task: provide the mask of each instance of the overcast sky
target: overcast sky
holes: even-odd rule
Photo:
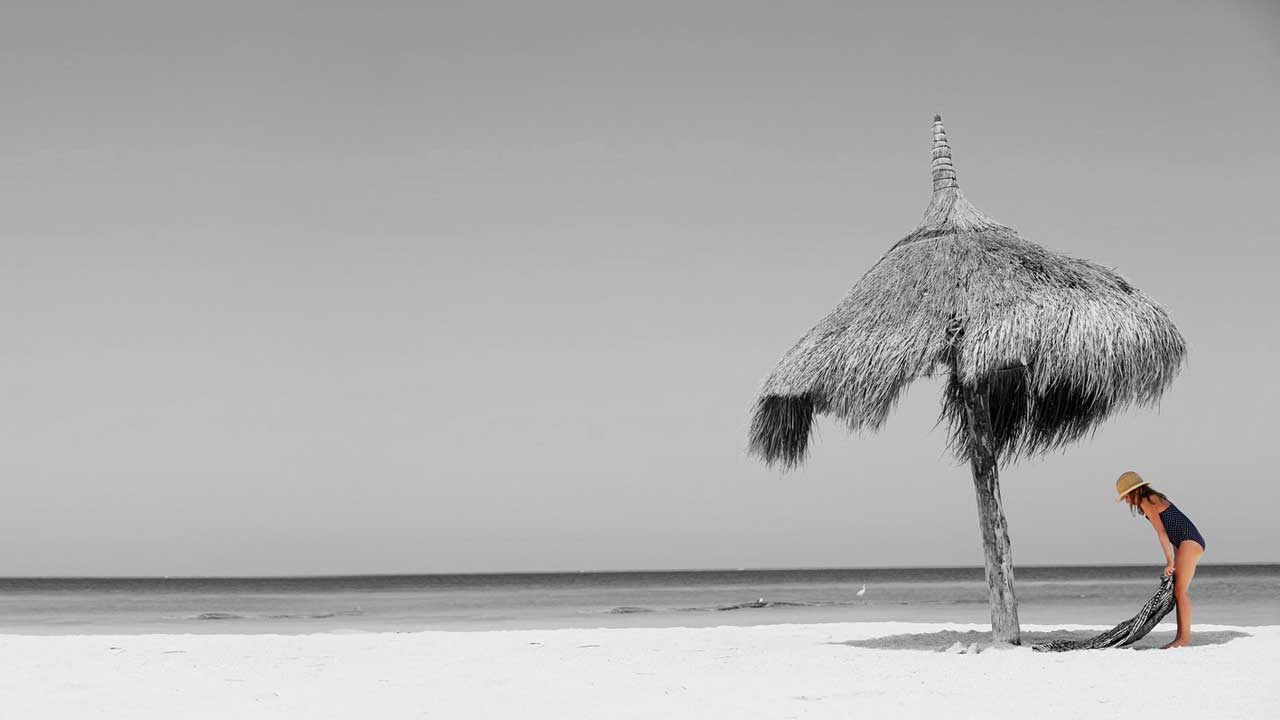
[[[917,384],[879,435],[852,437],[825,420],[809,464],[785,477],[744,456],[748,412],[760,379],[882,253],[918,222],[928,202],[932,114],[944,114],[961,186],[978,207],[1035,243],[1112,266],[1166,306],[1188,339],[1190,362],[1157,411],[1133,411],[1104,425],[1093,440],[1001,472],[1016,563],[1164,563],[1153,532],[1112,500],[1115,477],[1135,468],[1168,493],[1208,537],[1207,562],[1278,561],[1280,353],[1279,213],[1280,7],[1272,0],[1209,2],[883,2],[870,3],[260,3],[6,3],[0,23],[0,422],[0,574],[254,574],[572,570],[692,567],[982,565],[970,472],[946,454],[937,381]]]

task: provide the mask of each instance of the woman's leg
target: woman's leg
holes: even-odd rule
[[[1191,603],[1188,590],[1198,562],[1204,551],[1200,544],[1192,540],[1185,540],[1176,548],[1175,556],[1174,593],[1176,604],[1177,632],[1174,641],[1164,647],[1169,648],[1183,646],[1189,644],[1191,632]]]

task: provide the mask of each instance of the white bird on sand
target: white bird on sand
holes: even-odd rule
[[[867,589],[865,584],[864,583],[859,591],[857,591],[856,596],[860,597],[864,595]]]

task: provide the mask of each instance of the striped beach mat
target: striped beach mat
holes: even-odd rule
[[[1174,609],[1175,604],[1173,594],[1173,576],[1162,577],[1160,587],[1135,616],[1092,638],[1076,641],[1069,640],[1053,641],[1033,645],[1034,651],[1051,652],[1090,649],[1098,649],[1127,646],[1143,638],[1166,616]]]

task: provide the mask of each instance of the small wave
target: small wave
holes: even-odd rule
[[[643,607],[633,606],[619,606],[611,609],[607,612],[614,614],[628,614],[653,612],[651,609]]]
[[[757,609],[777,607],[811,607],[816,605],[814,603],[783,601],[769,601],[759,600],[757,601],[742,603],[726,606],[721,606],[714,609],[720,611],[725,611],[745,609]]]
[[[325,619],[339,617],[359,616],[364,614],[363,610],[355,609],[343,610],[327,612],[311,613],[304,614],[300,613],[276,614],[265,616],[269,619],[296,619],[300,620],[309,619]]]
[[[225,612],[205,612],[195,616],[195,620],[221,620],[244,619],[244,616],[238,614]]]

